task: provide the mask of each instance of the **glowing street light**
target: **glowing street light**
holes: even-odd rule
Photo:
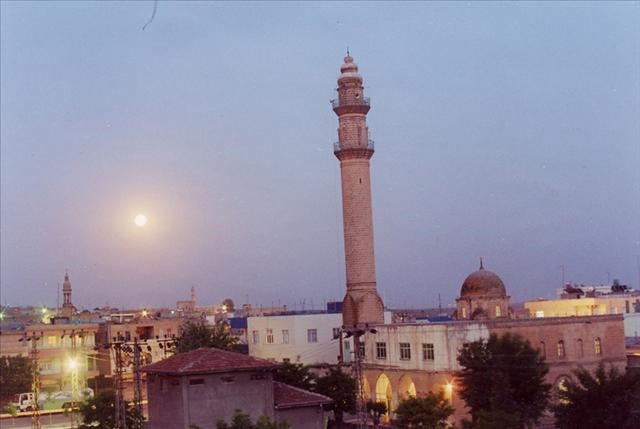
[[[78,363],[77,359],[72,358],[68,358],[70,359],[67,362],[67,366],[70,371],[76,371],[78,368]]]

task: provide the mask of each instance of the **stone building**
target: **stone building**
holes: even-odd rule
[[[369,332],[363,337],[365,345],[363,378],[362,382],[364,397],[387,403],[392,415],[399,402],[409,396],[424,394],[443,390],[456,410],[453,420],[458,421],[467,416],[465,405],[457,394],[455,371],[460,369],[457,360],[458,353],[464,343],[488,337],[492,333],[500,335],[507,333],[519,335],[540,351],[550,368],[545,380],[557,389],[568,379],[574,378],[573,371],[580,367],[593,371],[601,361],[624,371],[626,364],[623,318],[621,314],[594,316],[514,319],[498,313],[508,307],[508,298],[504,284],[496,274],[485,271],[482,266],[480,270],[468,276],[462,286],[458,304],[463,303],[463,308],[472,309],[467,315],[478,316],[469,318],[461,317],[455,321],[431,323],[400,323],[388,325],[374,325],[375,333]]]
[[[235,410],[239,409],[251,416],[253,420],[264,415],[278,421],[287,421],[293,429],[324,429],[325,413],[323,406],[332,402],[329,398],[273,381],[272,373],[278,364],[241,354],[214,349],[203,348],[186,353],[176,355],[145,367],[148,379],[147,385],[149,422],[145,426],[152,429],[188,429],[194,425],[204,428],[212,428],[219,419],[229,421]]]

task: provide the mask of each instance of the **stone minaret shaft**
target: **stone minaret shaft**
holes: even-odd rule
[[[373,232],[370,175],[370,159],[374,152],[373,142],[369,140],[366,116],[370,108],[369,99],[363,96],[363,81],[351,56],[347,55],[341,68],[341,74],[338,80],[338,98],[332,101],[333,109],[338,116],[339,124],[338,132],[339,140],[334,146],[334,153],[339,160],[341,169],[345,254],[347,290],[343,303],[343,323],[346,328],[361,327],[368,323],[384,323],[383,304],[376,290],[376,281]]]
[[[69,278],[68,273],[65,273],[65,276],[63,286],[63,298],[62,317],[71,317],[73,314],[75,309],[71,301],[71,297],[72,291],[71,284]]]

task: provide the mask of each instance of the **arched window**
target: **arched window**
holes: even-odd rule
[[[598,336],[594,341],[594,350],[596,355],[598,356],[602,354],[602,347],[601,340]]]
[[[465,319],[467,318],[467,312],[466,307],[462,307],[462,318]]]
[[[499,305],[496,305],[495,310],[495,316],[497,317],[501,317],[501,309]]]
[[[565,347],[563,339],[557,342],[557,354],[558,358],[564,358],[565,356]]]
[[[583,341],[582,339],[578,339],[577,342],[577,353],[580,358],[584,357],[584,350]]]
[[[543,359],[546,359],[546,346],[544,341],[541,341],[539,350],[541,355]]]

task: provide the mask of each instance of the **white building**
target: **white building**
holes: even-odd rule
[[[351,361],[353,348],[352,339],[343,339],[342,350],[340,343],[342,320],[342,314],[338,312],[308,312],[304,313],[294,313],[283,315],[271,315],[252,317],[247,318],[247,330],[250,356],[282,362],[302,363],[306,365],[327,363],[332,364],[338,363],[342,354],[344,363]],[[385,312],[385,323],[391,323],[391,312]]]

